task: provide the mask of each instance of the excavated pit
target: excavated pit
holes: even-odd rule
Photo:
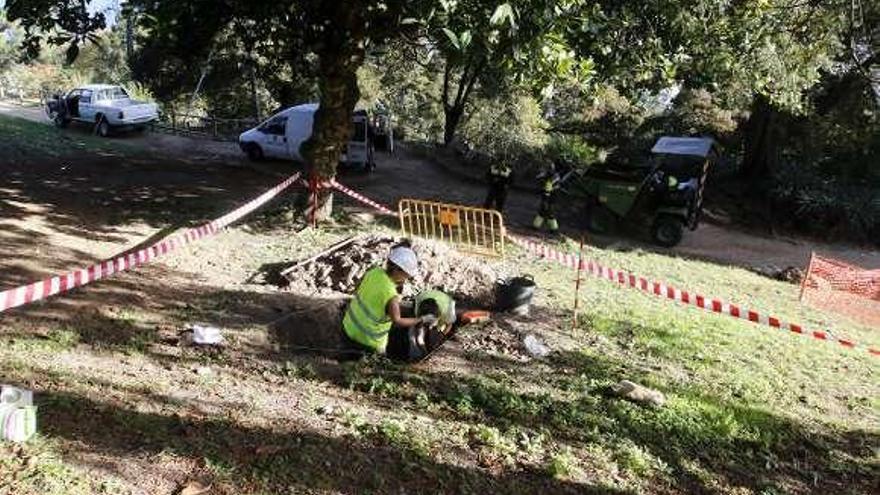
[[[335,248],[316,257],[296,262],[274,274],[266,274],[268,280],[276,281],[284,290],[309,297],[297,297],[292,312],[272,324],[272,329],[281,345],[296,350],[343,354],[344,340],[341,333],[341,319],[348,299],[367,270],[374,266],[383,266],[390,249],[403,240],[387,236],[364,236],[345,241]],[[454,297],[459,309],[469,308],[490,309],[494,303],[495,282],[509,274],[502,262],[464,254],[443,243],[420,240],[413,240],[412,247],[419,257],[420,274],[403,286],[402,297],[407,298],[427,289],[439,289]]]

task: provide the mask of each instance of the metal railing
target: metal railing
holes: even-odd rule
[[[398,205],[398,212],[401,231],[407,236],[414,236],[448,242],[461,251],[493,257],[504,257],[505,231],[502,215],[498,211],[467,206],[412,199],[401,199]]]
[[[226,141],[236,141],[239,134],[258,125],[259,121],[253,118],[241,119],[226,119],[207,116],[203,116],[170,113],[161,115],[161,119],[152,126],[153,131]]]

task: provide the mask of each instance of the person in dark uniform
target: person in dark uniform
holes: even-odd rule
[[[562,180],[555,164],[551,163],[548,169],[537,177],[541,182],[541,197],[538,214],[534,218],[532,226],[536,229],[541,229],[546,224],[549,231],[553,233],[557,232],[559,227],[558,222],[555,216],[555,201],[558,188]]]
[[[487,176],[489,183],[489,188],[487,196],[483,206],[487,209],[494,209],[502,214],[508,193],[508,189],[512,182],[512,170],[506,161],[499,161],[492,164],[488,172]]]

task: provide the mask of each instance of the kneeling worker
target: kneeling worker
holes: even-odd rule
[[[389,333],[393,326],[397,328],[410,328],[421,323],[432,324],[436,323],[437,317],[429,314],[418,318],[401,317],[400,297],[396,288],[416,275],[418,271],[418,261],[415,253],[410,247],[398,245],[391,250],[384,268],[379,266],[369,269],[364,276],[346,310],[343,322],[344,333],[353,348],[369,353],[385,354]]]

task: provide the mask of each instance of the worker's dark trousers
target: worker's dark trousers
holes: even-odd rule
[[[555,197],[555,192],[550,192],[542,194],[538,213],[533,220],[532,227],[538,229],[542,228],[546,224],[547,228],[552,232],[558,231],[558,223],[555,217],[554,209]]]
[[[539,210],[539,215],[547,220],[555,220],[555,215],[554,211],[555,207],[555,191],[550,193],[543,193],[541,199]]]
[[[487,209],[494,209],[499,212],[503,212],[508,193],[508,188],[506,184],[494,182],[490,184],[487,196],[483,206]]]

